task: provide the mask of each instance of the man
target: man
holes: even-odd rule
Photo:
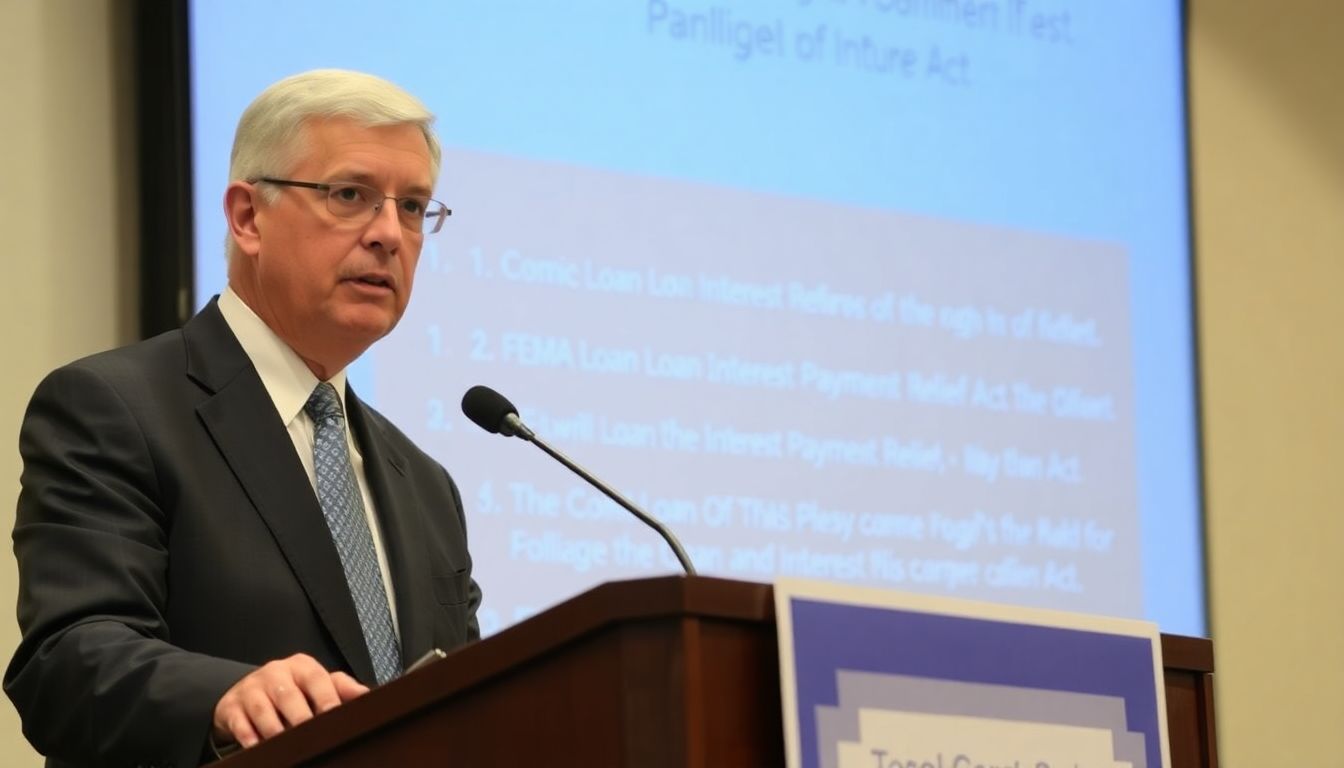
[[[24,637],[5,675],[5,689],[23,718],[25,735],[54,764],[196,764],[220,744],[250,746],[388,681],[433,647],[449,649],[476,638],[479,591],[472,578],[460,497],[448,474],[345,385],[345,367],[395,326],[407,306],[422,241],[450,212],[431,198],[441,156],[424,105],[392,84],[369,75],[327,70],[293,76],[270,87],[246,110],[238,126],[224,203],[229,229],[229,286],[179,331],[72,363],[44,379],[29,407],[19,439],[24,465],[14,538],[20,576],[19,619]]]

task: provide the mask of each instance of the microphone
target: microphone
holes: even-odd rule
[[[673,551],[688,576],[695,576],[696,571],[689,557],[674,534],[664,525],[562,453],[551,447],[522,422],[514,405],[503,395],[486,386],[476,384],[465,393],[462,400],[462,412],[476,425],[488,432],[522,439],[532,443],[586,481],[661,535]]]

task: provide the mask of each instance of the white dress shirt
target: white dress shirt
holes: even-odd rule
[[[289,434],[297,454],[316,493],[316,480],[314,462],[314,424],[303,408],[320,382],[296,353],[261,320],[229,286],[219,296],[218,307],[226,322],[251,361]],[[386,592],[394,631],[400,639],[395,600],[382,536],[366,476],[361,452],[353,438],[347,417],[344,429],[351,460],[362,498],[366,518],[375,548],[382,581]],[[328,379],[338,394],[345,414],[346,374],[344,368]]]

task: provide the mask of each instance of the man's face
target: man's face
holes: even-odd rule
[[[333,374],[394,328],[407,307],[424,234],[403,228],[389,199],[376,214],[352,220],[336,217],[328,210],[324,191],[279,186],[275,203],[256,202],[255,222],[257,247],[233,256],[251,261],[235,288],[262,319],[303,358],[321,379]],[[345,118],[309,123],[301,159],[286,178],[312,182],[356,181],[374,188],[389,196],[432,194],[429,151],[423,133],[414,125],[363,127]]]

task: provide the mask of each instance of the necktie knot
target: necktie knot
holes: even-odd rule
[[[305,404],[304,410],[315,423],[321,423],[325,421],[342,419],[343,415],[339,398],[331,382],[322,382],[314,390]]]

